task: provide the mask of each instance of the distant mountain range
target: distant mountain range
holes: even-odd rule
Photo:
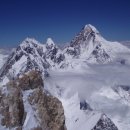
[[[40,125],[40,130],[89,130],[120,130],[113,121],[109,117],[105,112],[94,110],[84,99],[83,101],[79,100],[78,94],[72,95],[72,97],[66,101],[63,95],[61,96],[62,91],[65,91],[55,84],[56,89],[52,92],[54,88],[48,89],[48,93],[45,92],[40,93],[42,85],[45,86],[41,83],[41,79],[45,81],[49,76],[49,81],[51,76],[49,72],[51,71],[78,72],[84,71],[91,65],[99,66],[116,64],[121,65],[130,65],[130,59],[128,58],[130,54],[130,42],[121,42],[123,43],[116,42],[112,42],[108,41],[102,37],[99,31],[92,25],[89,24],[84,26],[81,30],[68,45],[61,49],[58,45],[57,46],[51,38],[48,38],[45,44],[42,44],[33,38],[27,38],[16,48],[11,51],[1,49],[0,52],[1,67],[0,72],[0,84],[5,87],[0,90],[2,98],[1,103],[4,110],[6,105],[9,107],[6,112],[8,113],[11,108],[15,108],[14,105],[9,106],[5,103],[10,101],[14,99],[13,95],[13,91],[18,91],[18,93],[16,97],[20,98],[20,101],[25,109],[23,111],[27,110],[26,113],[25,122],[20,123],[20,130],[32,130],[31,123],[34,122],[33,127]],[[129,100],[129,85],[126,89],[122,86],[120,87],[115,86],[111,91],[116,93],[119,97],[123,98],[127,97],[127,101]],[[60,128],[58,128],[53,121],[51,125],[48,123],[51,115],[52,112],[52,119],[54,116],[55,120],[54,121],[60,120]],[[7,128],[0,127],[4,130],[6,130],[11,126],[12,130],[19,124],[13,125],[7,121],[6,123],[3,123]],[[16,90],[13,88],[10,90],[11,83],[7,84],[11,79],[11,75],[14,82],[13,83],[16,84]],[[49,104],[43,105],[46,109],[42,111],[42,109],[37,107],[46,102],[45,100],[47,100]],[[35,109],[37,109],[44,114],[44,118],[35,113]],[[38,74],[31,71],[35,71],[41,74],[42,78],[37,78],[34,74]],[[39,122],[43,121],[47,125],[45,129]],[[54,112],[50,103],[51,102],[53,102],[56,108]],[[48,97],[47,94],[50,94],[58,99],[53,99],[52,97]],[[29,113],[27,106],[29,106],[32,114]],[[37,96],[39,92],[41,95],[40,100]],[[62,113],[57,113],[57,107],[59,111],[62,111]],[[37,87],[38,82],[40,82],[40,87]],[[47,109],[51,110],[46,115]],[[32,94],[34,94],[32,98],[28,101]],[[61,100],[63,107],[59,105]],[[23,87],[19,84],[23,82]],[[65,120],[64,115],[66,118],[66,122],[64,125]],[[14,121],[12,117],[10,122]],[[23,97],[19,96],[23,93]],[[45,98],[44,102],[41,98]],[[30,79],[26,81],[30,76],[31,80]],[[64,114],[63,109],[65,110],[65,114]],[[22,118],[25,116],[23,113]],[[7,93],[7,97],[2,95],[6,95]],[[39,102],[35,101],[39,99]],[[18,107],[17,104],[13,103]],[[33,82],[33,85],[30,83]],[[123,95],[128,94],[127,96]],[[20,86],[20,90],[18,89]],[[36,100],[34,97],[36,96]],[[13,113],[13,111],[10,112]]]
[[[43,72],[44,73],[49,69],[54,69],[58,68],[59,69],[74,68],[81,65],[85,62],[89,63],[104,64],[112,62],[118,58],[119,60],[120,56],[120,53],[126,52],[130,53],[130,49],[117,42],[110,42],[104,39],[99,32],[95,27],[89,24],[84,27],[76,37],[72,40],[68,46],[63,49],[61,49],[55,44],[51,38],[48,38],[46,44],[42,44],[37,41],[36,40],[31,38],[27,38],[11,53],[6,62],[2,68],[0,72],[0,78],[8,74],[12,69],[15,70],[15,75],[18,76],[33,69],[35,69]],[[120,59],[121,64],[122,63],[122,59]]]

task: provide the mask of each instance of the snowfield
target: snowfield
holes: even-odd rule
[[[97,121],[101,114],[100,112],[105,113],[114,123],[118,128],[120,130],[130,130],[130,99],[128,102],[124,99],[117,93],[113,90],[113,86],[118,85],[130,85],[130,69],[130,65],[112,64],[104,64],[102,65],[89,65],[86,69],[83,66],[77,69],[71,69],[64,71],[50,71],[50,77],[46,78],[45,81],[45,88],[55,96],[59,98],[62,102],[65,110],[65,114],[67,123],[67,130],[80,130],[78,129],[83,130],[87,128],[89,128],[87,130],[93,126],[93,122]],[[80,106],[79,105],[81,100],[84,100],[90,105],[92,109],[96,111],[95,113],[91,112],[87,112],[90,114],[85,114],[87,113],[82,110],[80,110]],[[87,119],[91,117],[92,121]]]

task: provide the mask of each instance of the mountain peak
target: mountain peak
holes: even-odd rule
[[[72,46],[77,46],[78,44],[78,46],[82,44],[86,43],[87,46],[90,42],[91,45],[92,42],[90,41],[95,41],[96,37],[100,35],[98,30],[93,26],[90,24],[88,24],[84,26],[81,30],[75,37],[71,42],[70,44],[72,48]]]
[[[93,25],[89,24],[88,24],[84,26],[84,30],[87,32],[92,32],[99,33],[99,32]]]
[[[35,45],[39,44],[40,46],[40,43],[36,40],[34,38],[30,38],[28,37],[19,45],[22,46],[31,46],[35,44]]]
[[[53,42],[52,38],[47,38],[46,44],[49,46],[51,46],[55,45],[54,40]]]
[[[38,42],[34,39],[36,38],[31,38],[27,37],[23,42],[28,42],[26,43],[33,42]]]

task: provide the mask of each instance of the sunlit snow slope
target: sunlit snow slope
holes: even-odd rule
[[[118,128],[120,130],[130,130],[130,100],[128,101],[121,97],[118,93],[113,90],[113,86],[122,85],[130,85],[130,79],[129,81],[130,71],[130,65],[124,66],[125,65],[115,64],[109,64],[105,65],[89,65],[87,69],[81,68],[79,69],[82,71],[76,70],[72,71],[72,70],[64,72],[50,71],[50,77],[46,78],[45,83],[45,85],[46,89],[54,95],[58,97],[62,102],[65,110],[67,125],[68,130],[81,130],[87,129],[88,130],[92,127],[96,119],[96,122],[101,115],[101,113],[105,113],[114,123]],[[82,101],[85,100],[91,107],[94,111],[86,111],[80,110],[80,101]]]

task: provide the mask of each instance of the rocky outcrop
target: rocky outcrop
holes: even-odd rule
[[[27,74],[24,74],[24,76],[20,78],[19,77],[16,81],[18,85],[18,88],[22,88],[20,89],[25,90],[35,89],[40,87],[44,87],[44,86],[41,74],[40,72],[32,70],[32,71]]]
[[[88,110],[92,111],[92,109],[88,103],[84,100],[80,101],[80,110]]]
[[[110,119],[104,114],[103,113],[100,119],[97,123],[92,130],[118,130],[118,129],[115,125],[111,120],[112,119]]]
[[[25,117],[26,117],[26,112],[24,110],[24,106],[22,97],[22,93],[20,89],[20,87],[19,89],[14,81],[12,81],[8,83],[6,87],[5,87],[2,89],[7,91],[6,92],[2,92],[2,90],[0,90],[0,114],[2,115],[1,124],[2,125],[7,127],[8,128],[12,128],[16,127],[20,128],[23,125]]]
[[[36,113],[36,115],[32,115],[30,116],[35,116],[39,123],[38,124],[35,128],[31,128],[28,130],[66,130],[65,123],[64,108],[63,110],[62,104],[58,99],[52,96],[43,90],[44,85],[43,82],[42,78],[39,72],[35,71],[32,71],[27,74],[26,74],[22,77],[11,81],[5,86],[0,89],[0,115],[2,115],[1,124],[3,126],[10,129],[23,130],[23,126],[26,119],[26,115],[28,114],[26,111],[25,107],[26,107],[24,103],[23,96],[26,91],[30,91],[29,92],[27,99],[29,103],[32,108]]]
[[[56,98],[50,95],[43,91],[42,92],[42,88],[40,88],[36,89],[33,93],[31,93],[28,99],[30,103],[34,108],[35,109],[38,111],[38,115],[41,120],[40,121],[41,126],[43,130],[66,130],[65,125],[65,120],[64,111],[62,105],[62,103]]]

